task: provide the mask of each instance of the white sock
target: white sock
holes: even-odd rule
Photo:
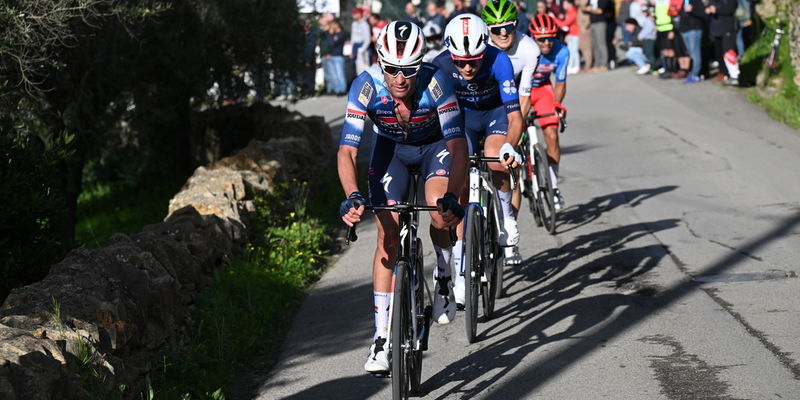
[[[736,51],[732,50],[732,49],[725,53],[723,57],[728,73],[729,77],[732,79],[738,79],[739,74],[740,72],[738,62],[738,58]]]
[[[509,219],[514,219],[513,210],[511,204],[512,194],[509,190],[508,192],[500,191],[499,188],[497,192],[500,200],[501,210],[504,218]]]
[[[389,310],[391,293],[373,292],[374,300],[375,326],[375,333],[373,339],[373,341],[380,337],[388,340],[388,332]]]
[[[450,264],[452,253],[452,247],[448,247],[444,248],[438,246],[434,244],[433,246],[435,251],[437,255],[437,266],[433,272],[433,278],[436,279],[442,277],[447,277],[451,276],[451,271]]]
[[[452,250],[453,270],[457,276],[463,274],[462,266],[463,256],[463,240],[457,240]]]
[[[559,164],[557,163],[550,163],[549,165],[549,169],[551,177],[552,184],[554,189],[558,188],[558,176]]]

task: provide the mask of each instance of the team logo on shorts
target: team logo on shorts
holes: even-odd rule
[[[444,169],[439,169],[434,173],[439,176],[443,176],[447,174],[447,171]]]
[[[393,200],[387,200],[386,205],[388,206],[392,206],[397,204],[397,201]]]

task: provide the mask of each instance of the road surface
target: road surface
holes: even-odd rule
[[[606,73],[571,76],[565,105],[569,108],[568,131],[562,135],[561,189],[569,206],[559,216],[557,235],[551,236],[535,226],[525,203],[519,219],[523,265],[505,269],[506,297],[498,301],[496,318],[478,324],[479,342],[467,345],[462,312],[453,324],[432,327],[430,350],[424,354],[422,399],[800,399],[800,262],[800,133],[771,120],[761,109],[745,101],[738,91],[709,83],[690,85],[637,75],[627,68]],[[346,250],[311,292],[295,320],[277,365],[267,375],[252,379],[250,399],[390,399],[390,380],[374,378],[362,370],[373,330],[370,266],[375,237],[374,224],[360,226],[360,239]],[[325,115],[338,137],[345,101],[342,97],[323,97],[303,101],[294,107],[304,113]],[[427,269],[435,259],[425,232]]]

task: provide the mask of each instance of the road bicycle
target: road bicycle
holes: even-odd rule
[[[528,127],[522,137],[522,143],[518,147],[518,151],[523,157],[523,176],[520,184],[522,193],[528,200],[530,210],[537,226],[543,226],[548,233],[555,234],[556,222],[556,213],[554,201],[555,195],[549,170],[549,164],[545,147],[539,140],[541,129],[536,119],[554,115],[555,113],[540,115],[531,113],[528,119]],[[566,128],[566,121],[559,115],[561,134]]]
[[[366,205],[366,210],[395,212],[399,214],[399,246],[397,260],[393,269],[392,285],[393,289],[389,310],[389,357],[391,365],[392,399],[407,399],[409,395],[418,393],[421,383],[422,353],[428,349],[428,339],[432,316],[432,295],[424,277],[422,240],[417,237],[419,211],[436,211],[437,207],[404,202],[394,205],[380,206]],[[415,201],[420,173],[412,169],[409,200]],[[346,243],[357,240],[355,226],[348,228]]]
[[[784,21],[778,21],[776,28],[765,27],[763,31],[770,30],[774,32],[774,36],[771,45],[770,53],[768,55],[764,60],[765,71],[763,71],[764,75],[761,81],[766,85],[769,77],[777,71],[778,61],[778,56],[780,44],[782,37],[786,32],[784,29],[785,25]]]
[[[473,343],[476,337],[478,313],[478,298],[482,298],[483,314],[486,320],[491,319],[494,313],[495,301],[502,291],[503,279],[501,256],[503,252],[498,242],[498,238],[502,223],[499,198],[495,187],[492,182],[487,162],[502,162],[498,157],[470,156],[469,179],[469,202],[466,208],[463,227],[464,259],[462,264],[465,288],[465,318],[466,336],[469,343]],[[515,181],[512,176],[512,190]]]

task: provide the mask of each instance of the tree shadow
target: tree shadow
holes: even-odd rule
[[[679,186],[671,185],[654,188],[634,190],[627,191],[596,197],[586,203],[569,207],[557,215],[557,222],[561,225],[569,225],[568,229],[559,230],[559,234],[571,231],[590,223],[598,218],[604,213],[612,210],[623,205],[627,205],[631,207],[636,207],[644,201],[661,194],[675,190]]]

